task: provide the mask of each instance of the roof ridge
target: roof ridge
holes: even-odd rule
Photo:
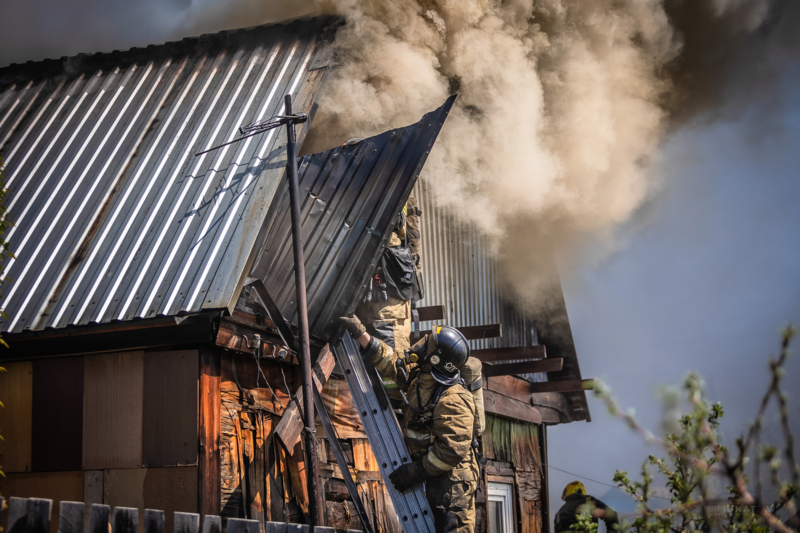
[[[341,22],[341,18],[334,15],[310,15],[286,20],[241,28],[234,28],[187,37],[176,40],[108,51],[84,52],[69,56],[31,60],[21,63],[13,63],[0,68],[0,86],[15,82],[34,74],[49,76],[57,75],[59,69],[65,74],[73,73],[102,62],[109,60],[115,64],[130,58],[131,62],[142,53],[151,54],[157,52],[173,53],[182,47],[187,49],[205,43],[212,45],[222,46],[228,43],[230,38],[243,39],[256,35],[267,30],[278,30],[297,31],[291,26],[308,26],[303,30],[321,30],[329,26],[334,26]]]

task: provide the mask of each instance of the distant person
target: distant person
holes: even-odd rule
[[[587,494],[585,488],[581,482],[577,481],[573,481],[564,488],[562,495],[562,500],[566,502],[559,510],[555,517],[555,533],[569,532],[571,526],[578,523],[578,517],[582,512],[596,509],[604,511],[603,519],[608,532],[614,532],[614,525],[618,525],[618,520],[616,512],[601,501]],[[596,525],[598,522],[598,517],[592,513],[592,520]]]

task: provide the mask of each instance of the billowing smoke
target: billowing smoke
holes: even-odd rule
[[[363,136],[415,121],[425,112],[439,105],[451,91],[460,94],[456,105],[428,161],[424,175],[439,202],[456,206],[461,216],[477,224],[493,240],[507,276],[524,296],[536,294],[545,280],[542,258],[554,247],[561,251],[562,268],[581,255],[581,242],[599,240],[612,247],[615,228],[631,217],[661,187],[654,163],[661,143],[670,129],[711,111],[751,91],[768,90],[770,69],[779,70],[796,49],[798,12],[794,5],[766,0],[427,0],[332,0],[324,5],[345,16],[347,23],[337,33],[340,65],[327,82],[307,151],[325,148],[352,136]],[[785,57],[771,56],[778,48]]]
[[[71,47],[118,48],[160,40],[123,21],[152,19],[160,22],[149,27],[165,40],[198,33],[271,22],[305,14],[338,13],[347,21],[337,31],[338,65],[327,81],[305,152],[326,149],[349,138],[365,136],[414,122],[457,91],[458,101],[428,161],[423,175],[440,203],[454,205],[461,217],[479,226],[490,237],[507,276],[523,296],[537,293],[553,247],[561,251],[562,269],[579,258],[585,260],[583,242],[602,243],[601,249],[614,249],[614,230],[632,217],[662,187],[656,170],[659,147],[671,131],[695,120],[717,120],[756,100],[780,108],[770,94],[786,68],[795,68],[800,32],[800,7],[790,0],[363,0],[231,1],[195,0],[188,4],[180,0],[171,3],[147,2],[92,9],[71,18],[73,40],[49,43],[65,54],[79,52]],[[29,17],[21,6],[13,17],[32,21],[15,43],[36,42],[40,8]],[[50,27],[40,37],[61,35]],[[46,54],[47,41],[32,54]]]

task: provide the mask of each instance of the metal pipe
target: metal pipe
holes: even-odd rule
[[[294,124],[290,121],[287,125],[287,171],[289,182],[290,209],[292,228],[298,322],[300,338],[300,351],[299,356],[302,375],[306,443],[305,450],[305,464],[307,476],[309,514],[312,532],[314,527],[324,525],[324,519],[321,512],[316,440],[314,434],[315,418],[308,318],[300,206],[300,197],[296,156]],[[285,115],[292,115],[292,106],[291,95],[285,95]]]

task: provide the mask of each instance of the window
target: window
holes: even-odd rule
[[[489,533],[514,533],[513,490],[512,485],[507,483],[489,482],[488,487],[487,512],[488,526]]]

